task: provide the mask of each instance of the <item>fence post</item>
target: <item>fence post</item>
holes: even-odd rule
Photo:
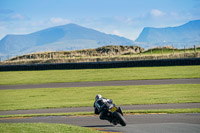
[[[184,53],[186,53],[186,49],[184,45]]]
[[[196,55],[196,45],[194,45],[194,52]]]

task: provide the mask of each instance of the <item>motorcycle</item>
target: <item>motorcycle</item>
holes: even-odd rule
[[[104,105],[104,110],[106,111],[107,115],[110,119],[110,122],[115,125],[120,124],[122,126],[126,126],[126,121],[124,117],[123,118],[123,113],[120,107],[118,107],[114,104],[111,103],[111,104],[108,103]]]

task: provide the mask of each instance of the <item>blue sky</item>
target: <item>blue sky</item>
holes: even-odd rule
[[[74,23],[79,25],[97,30],[105,33],[119,35],[130,39],[135,40],[144,27],[166,27],[177,26],[185,23],[189,21],[194,20],[200,19],[200,0],[0,0],[0,39],[1,39],[8,34],[25,34],[33,32],[58,25],[62,25],[70,23]]]

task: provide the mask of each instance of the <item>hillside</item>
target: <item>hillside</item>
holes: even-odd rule
[[[77,58],[91,57],[89,58],[96,57],[100,57],[104,56],[106,57],[118,55],[133,54],[137,54],[143,52],[144,50],[143,48],[136,46],[131,46],[113,45],[108,45],[110,46],[105,46],[94,49],[86,49],[80,50],[66,51],[48,52],[40,52],[19,56],[9,59],[11,61],[19,60],[24,59],[22,60],[41,59],[47,59],[64,58],[62,59],[69,58]]]
[[[121,37],[114,35],[107,34],[91,29],[87,28],[74,24],[70,24],[53,27],[32,33],[28,34],[20,35],[8,35],[3,38],[0,42],[0,55],[4,61],[7,56],[20,55],[37,52],[54,51],[68,51],[73,50],[88,49],[100,47],[110,45],[124,45],[130,46],[134,45],[142,47],[146,49],[155,47],[160,46],[172,46],[178,48],[183,48],[184,46],[188,48],[195,45],[200,47],[200,20],[191,21],[183,25],[175,27],[157,28],[145,27],[135,42],[131,40]]]
[[[145,50],[143,48],[136,46],[128,46],[108,45],[110,46],[105,46],[94,49],[87,49],[79,50],[67,51],[45,52],[40,52],[23,55],[21,56],[17,56],[8,60],[1,62],[0,61],[0,65],[23,64],[28,64],[49,63],[68,63],[87,62],[96,62],[117,61],[124,61],[145,60],[149,60],[166,59],[187,58],[199,58],[200,56],[200,47],[187,49],[179,49],[172,47],[156,47],[151,49]]]
[[[12,54],[19,55],[36,52],[47,51],[54,51],[73,50],[91,48],[95,48],[107,45],[133,45],[133,41],[125,38],[114,35],[107,34],[91,29],[87,28],[74,24],[68,24],[66,25],[58,26],[46,29],[36,32],[28,34],[22,35],[9,35],[5,36],[1,41],[0,39],[0,54]]]
[[[138,42],[143,42],[150,43],[145,45],[149,45],[169,45],[173,45],[178,48],[185,46],[192,46],[195,44],[199,44],[200,40],[200,20],[194,20],[196,21],[191,21],[187,23],[180,26],[174,27],[159,28],[145,27],[139,36],[135,41]]]

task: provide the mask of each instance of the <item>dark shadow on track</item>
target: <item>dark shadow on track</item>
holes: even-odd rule
[[[114,127],[114,125],[93,125],[91,126],[82,126],[85,127]]]
[[[90,126],[83,126],[85,127],[94,129],[104,132],[108,133],[106,132],[112,133],[110,132],[115,133],[123,133],[121,131],[115,130],[115,127],[118,127],[114,125],[94,125]]]

